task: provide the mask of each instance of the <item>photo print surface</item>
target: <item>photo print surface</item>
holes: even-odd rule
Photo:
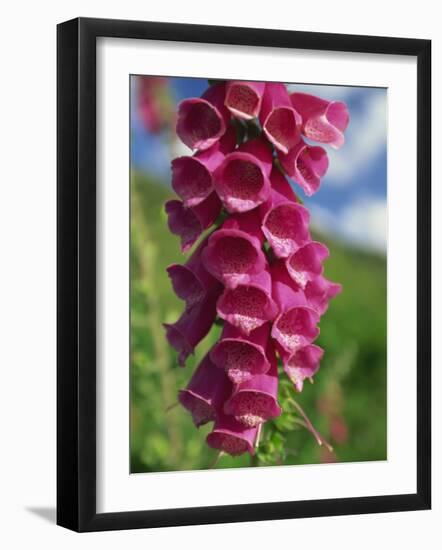
[[[288,83],[231,81],[134,75],[130,76],[130,191],[131,197],[130,266],[131,280],[130,435],[131,473],[387,460],[386,334],[387,330],[386,229],[387,189],[387,89]]]

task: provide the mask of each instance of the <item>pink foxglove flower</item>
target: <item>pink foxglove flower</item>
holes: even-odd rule
[[[250,277],[263,271],[267,263],[262,247],[264,238],[260,228],[259,217],[256,211],[232,216],[225,221],[221,228],[212,233],[209,239],[208,244],[203,253],[203,261],[205,268],[228,288],[234,288],[239,284],[246,284],[250,281]]]
[[[267,268],[260,273],[249,276],[249,280],[247,284],[240,284],[234,289],[226,288],[218,301],[217,310],[219,317],[223,319],[237,328],[244,334],[248,335],[252,331],[275,318],[278,312],[278,309],[271,295],[272,289],[272,283],[269,270]]]
[[[187,387],[179,392],[179,400],[183,407],[187,409],[191,414],[194,422],[197,427],[216,419],[217,410],[221,409],[224,402],[231,392],[231,383],[228,379],[224,371],[216,367],[211,360],[209,354],[207,354],[196,369]]]
[[[280,313],[273,323],[272,332],[272,336],[285,351],[292,353],[312,342],[319,334],[319,328],[316,326],[319,320],[319,313],[309,305],[305,295],[301,288],[294,283],[288,274],[283,262],[279,260],[272,268],[273,292],[273,297],[279,308]]]
[[[168,226],[172,234],[179,236],[181,240],[181,248],[182,252],[187,252],[199,238],[204,230],[208,228],[215,222],[221,211],[221,203],[215,192],[211,193],[203,202],[191,208],[186,208],[182,202],[178,200],[168,200],[165,205],[165,210],[168,215]]]
[[[137,79],[137,100],[139,117],[147,131],[153,134],[159,133],[163,129],[171,124],[172,118],[172,100],[168,86],[168,78],[140,76]]]
[[[235,118],[250,120],[258,116],[260,111],[262,98],[266,84],[262,82],[238,81],[231,81],[227,83],[225,104]]]
[[[252,455],[255,451],[254,446],[257,435],[257,427],[250,428],[245,426],[239,422],[233,417],[222,413],[218,413],[214,426],[213,431],[208,434],[207,438],[207,442],[210,447],[229,454],[233,456],[237,456],[247,452]]]
[[[221,163],[224,159],[226,154],[232,151],[236,144],[236,136],[234,128],[230,126],[220,140],[215,142],[210,148],[199,152],[192,156],[184,156],[176,158],[172,162],[172,187],[178,195],[183,201],[186,207],[196,206],[206,199],[214,191],[213,182],[213,172]]]
[[[216,315],[216,303],[220,292],[219,287],[215,286],[208,291],[202,300],[192,307],[186,309],[178,320],[172,324],[164,324],[166,331],[166,336],[171,346],[179,353],[178,362],[180,366],[185,366],[185,362],[188,356],[194,353],[194,349],[198,344],[207,334],[215,321]]]
[[[271,186],[269,178],[272,167],[273,157],[270,149],[264,140],[257,138],[242,145],[235,151],[227,155],[214,174],[214,186],[227,211],[231,213],[248,211],[263,203],[269,196]]]
[[[328,155],[322,147],[308,145],[301,136],[338,147],[343,144],[343,134],[348,123],[348,111],[340,102],[329,102],[303,94],[289,95],[283,84],[232,81],[211,86],[201,98],[185,100],[179,106],[177,132],[182,141],[197,152],[192,156],[181,157],[172,161],[172,186],[180,198],[166,203],[170,231],[181,237],[181,249],[186,252],[212,224],[217,224],[184,265],[173,264],[167,269],[175,294],[185,302],[185,310],[176,323],[165,325],[167,338],[179,354],[178,363],[183,366],[187,357],[208,333],[218,316],[223,325],[221,336],[197,368],[186,388],[179,393],[179,401],[191,413],[196,427],[214,420],[214,427],[207,437],[208,446],[235,456],[247,452],[253,454],[260,425],[282,413],[277,400],[278,386],[277,352],[286,374],[300,393],[306,379],[311,380],[318,370],[324,351],[313,343],[319,334],[318,323],[331,298],[342,289],[323,277],[323,264],[329,253],[325,245],[312,240],[309,229],[309,213],[300,201],[282,171],[300,185],[308,197],[317,191],[328,166]],[[301,415],[317,440],[322,441],[301,409]],[[259,122],[245,122],[259,117]]]
[[[178,117],[176,129],[177,134],[185,145],[192,149],[204,150],[210,147],[225,133],[230,116],[230,113],[224,104],[225,94],[225,83],[219,83],[209,87],[201,98],[192,98],[183,100],[178,107]]]
[[[247,336],[243,335],[240,331],[231,325],[225,323],[221,337],[217,344],[212,348],[211,355],[212,361],[219,367],[225,369],[229,378],[236,384],[240,383],[249,379],[258,374],[266,373],[269,369],[270,365],[266,355],[266,348],[269,336],[269,328],[268,324],[262,326],[256,329]]]
[[[323,261],[329,256],[329,252],[326,246],[321,243],[314,241],[309,241],[289,257],[286,260],[286,267],[288,272],[291,277],[300,287],[304,289],[307,283],[323,273]]]
[[[328,101],[312,95],[303,93],[294,93],[290,96],[293,107],[300,113],[302,120],[302,133],[308,138],[315,141],[329,144],[336,149],[340,148],[344,143],[344,134],[349,122],[349,114],[345,103],[338,101]]]
[[[285,177],[275,168],[271,174],[272,190],[269,199],[260,208],[260,212],[262,216],[262,230],[274,252],[277,257],[287,257],[295,252],[310,239],[308,226],[309,222],[309,214],[306,208],[296,202],[296,197]]]
[[[277,363],[275,353],[271,344],[268,345],[267,356],[271,366],[268,372],[263,374],[257,375],[244,382],[234,387],[231,397],[225,402],[224,409],[225,413],[234,416],[236,420],[248,427],[254,427],[263,422],[271,418],[278,417],[281,413],[281,408],[278,403],[277,399],[278,389],[278,374]]]
[[[265,90],[262,101],[260,116],[260,121],[262,125],[264,133],[269,141],[274,145],[276,149],[286,154],[293,148],[300,139],[301,117],[293,107],[285,85],[280,83],[266,83]]]
[[[325,174],[328,168],[329,162],[327,154],[323,148],[318,146],[311,146],[300,140],[297,145],[286,154],[279,154],[280,162],[288,176],[298,183],[308,197],[317,192],[320,186],[321,179]]]
[[[203,249],[208,243],[206,238],[198,247],[189,259],[184,265],[180,264],[172,264],[166,269],[171,280],[174,291],[178,297],[186,302],[186,308],[189,308],[202,300],[207,292],[215,286],[220,284],[207,272],[202,263],[201,257]]]
[[[318,276],[308,283],[305,288],[305,295],[309,306],[316,310],[319,315],[323,315],[326,311],[328,309],[329,301],[342,291],[342,284],[331,282],[322,276]]]
[[[278,350],[281,356],[286,374],[293,383],[297,391],[301,392],[303,388],[304,379],[311,379],[317,371],[324,352],[320,347],[314,344],[310,344],[298,349],[298,350],[293,353],[288,352],[280,346],[278,346]]]

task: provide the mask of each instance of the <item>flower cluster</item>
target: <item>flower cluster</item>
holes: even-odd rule
[[[167,270],[175,292],[185,303],[184,312],[175,323],[165,325],[168,341],[178,352],[181,367],[218,318],[223,322],[221,337],[198,366],[187,387],[179,393],[179,402],[191,413],[196,427],[214,421],[213,429],[207,437],[207,445],[233,455],[254,451],[258,431],[262,423],[282,413],[277,400],[278,384],[277,355],[297,391],[302,391],[304,379],[311,379],[318,369],[324,351],[313,343],[319,333],[318,322],[327,309],[329,301],[341,290],[341,286],[326,279],[323,274],[323,263],[328,255],[327,247],[311,239],[308,211],[299,200],[285,176],[297,183],[308,197],[316,192],[328,166],[327,152],[321,147],[312,145],[307,140],[325,143],[335,148],[342,146],[349,117],[346,106],[341,102],[331,102],[303,93],[289,94],[284,84],[236,81],[211,85],[202,97],[183,100],[178,107],[177,132],[180,139],[195,152],[193,156],[183,156],[172,161],[172,186],[180,200],[171,200],[165,205],[170,231],[180,237],[182,252],[188,251],[209,228],[185,265],[172,264]]]
[[[169,127],[173,119],[172,106],[172,100],[168,84],[168,79],[164,77],[157,77],[139,76],[136,81],[137,85],[137,105],[139,117],[146,130],[150,133],[155,134],[159,133],[165,128]]]

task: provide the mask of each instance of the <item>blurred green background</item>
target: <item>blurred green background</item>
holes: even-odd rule
[[[168,232],[164,201],[175,197],[170,187],[169,159],[186,153],[175,138],[173,116],[178,98],[167,79],[153,79],[155,86],[146,90],[159,100],[156,109],[143,110],[140,104],[139,77],[132,77],[131,142],[131,361],[130,369],[131,405],[131,473],[287,464],[306,464],[330,462],[386,460],[386,258],[382,251],[377,252],[339,238],[339,231],[332,231],[337,222],[313,235],[329,247],[330,257],[325,264],[325,276],[343,285],[343,292],[333,301],[320,323],[321,333],[317,343],[326,351],[313,385],[305,381],[303,393],[297,395],[282,372],[280,390],[284,413],[278,420],[265,424],[257,456],[228,457],[224,455],[216,462],[217,453],[206,446],[205,438],[211,426],[195,429],[189,413],[176,404],[178,390],[185,387],[195,367],[218,338],[220,327],[216,325],[188,360],[185,369],[177,366],[176,353],[167,343],[162,323],[175,321],[182,312],[183,303],[175,297],[165,269],[170,263],[186,261],[179,249],[179,239]],[[314,204],[327,205],[338,213],[338,201],[354,204],[349,198],[351,193],[324,183],[324,191],[314,196],[308,206],[313,210]],[[333,446],[333,453],[316,443],[286,394],[292,395],[324,438]],[[199,94],[198,85],[203,89],[208,83],[194,79],[175,79],[175,88],[184,97]],[[381,170],[376,179],[381,194],[385,192]],[[355,113],[360,98],[352,88]],[[362,114],[365,108],[363,101],[359,107]],[[362,219],[355,206],[356,219]],[[359,169],[358,182],[364,181]],[[366,181],[371,181],[367,170]]]
[[[335,461],[353,461],[382,460],[386,458],[386,261],[383,257],[342,246],[321,235],[316,236],[330,248],[330,257],[326,265],[325,276],[342,283],[344,290],[331,304],[320,325],[321,333],[317,343],[325,349],[325,355],[313,385],[306,383],[303,392],[294,396],[314,425],[334,447],[334,456],[318,445],[308,430],[290,420],[285,426],[283,417],[279,421],[284,432],[287,457],[276,463],[301,464]],[[133,173],[131,184],[131,472],[204,469],[211,466],[217,454],[204,444],[209,427],[195,428],[188,413],[179,406],[166,410],[177,402],[177,391],[186,385],[194,368],[218,337],[219,327],[215,327],[198,347],[184,369],[177,366],[175,351],[167,344],[162,322],[175,322],[182,310],[182,302],[175,297],[165,270],[169,264],[183,261],[177,238],[169,233],[163,211],[164,202],[174,195],[165,185],[142,174]],[[224,455],[217,464],[218,468],[247,466],[253,462],[249,456],[232,458]],[[270,448],[269,456],[275,455]]]

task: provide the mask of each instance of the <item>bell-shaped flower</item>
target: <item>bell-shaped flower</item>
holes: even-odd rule
[[[220,284],[203,266],[201,257],[203,249],[208,244],[205,238],[185,264],[172,264],[167,268],[167,272],[171,280],[174,291],[178,297],[186,302],[186,307],[189,308],[201,301],[209,289]]]
[[[188,356],[194,353],[194,349],[203,338],[207,335],[215,320],[216,316],[216,303],[220,293],[220,287],[216,286],[210,289],[204,296],[202,300],[190,308],[186,308],[180,318],[174,324],[164,324],[166,331],[166,336],[169,343],[179,354],[178,359],[179,365],[183,367]]]
[[[225,133],[228,122],[230,118],[230,111],[224,106],[225,92],[225,83],[219,83],[210,86],[201,98],[191,98],[181,101],[178,107],[178,118],[176,128],[177,134],[184,144],[190,148],[200,150],[207,149],[211,146]]]
[[[172,187],[178,195],[183,201],[186,207],[196,206],[206,199],[214,191],[213,182],[213,172],[221,163],[224,159],[226,154],[234,150],[236,143],[236,134],[233,126],[229,126],[225,134],[208,149],[196,153],[192,156],[182,156],[175,159],[171,162],[172,174]]]
[[[288,352],[280,346],[277,347],[282,360],[285,372],[294,385],[297,391],[301,392],[303,388],[304,379],[312,379],[313,375],[319,370],[320,362],[323,356],[323,350],[318,346],[314,344],[310,344],[298,349],[298,350],[293,353]]]
[[[345,103],[338,101],[328,101],[312,95],[304,93],[293,93],[290,97],[293,106],[302,117],[302,133],[308,138],[314,141],[325,143],[336,149],[340,148],[344,143],[344,134],[349,122],[349,113]]]
[[[225,402],[224,409],[225,413],[234,416],[236,420],[248,427],[254,427],[267,420],[276,417],[280,415],[282,411],[277,401],[278,389],[278,372],[275,352],[271,343],[269,343],[267,351],[267,356],[270,363],[270,369],[266,373],[257,375],[244,382],[234,387],[232,394],[229,399]]]
[[[238,329],[225,322],[221,338],[212,349],[211,354],[212,361],[220,368],[225,370],[229,378],[233,383],[238,384],[247,380],[258,374],[266,373],[270,366],[269,362],[266,356],[266,349],[269,336],[269,324],[264,325],[254,330],[247,336],[243,335]]]
[[[302,289],[291,279],[288,273],[283,261],[280,260],[273,265],[271,271],[273,287],[273,298],[279,307],[280,313],[273,323],[272,330],[272,336],[285,351],[292,353],[312,342],[319,334],[319,328],[316,326],[319,320],[319,315],[316,310],[310,306]]]
[[[262,98],[266,84],[262,82],[244,81],[228,81],[226,88],[225,104],[235,118],[250,120],[258,116],[260,111]]]
[[[268,267],[259,274],[250,275],[248,284],[239,284],[235,289],[226,288],[217,303],[217,310],[219,317],[223,319],[240,330],[244,334],[248,335],[252,331],[275,318],[278,313],[278,309],[271,295],[272,289],[272,282]]]
[[[329,301],[342,291],[342,284],[332,282],[321,275],[308,282],[304,291],[309,306],[316,310],[319,315],[323,315],[326,311],[328,309]]]
[[[329,256],[329,252],[326,246],[319,242],[311,241],[305,244],[289,257],[286,260],[286,264],[287,270],[292,279],[302,288],[304,289],[307,283],[323,273],[323,261]]]
[[[286,154],[295,146],[300,139],[300,131],[302,120],[298,112],[294,109],[285,85],[281,83],[270,83],[266,83],[259,117],[264,133],[270,142],[274,145],[276,149]]]
[[[246,284],[250,281],[250,277],[263,271],[267,263],[262,247],[264,237],[260,228],[260,219],[258,213],[254,211],[249,213],[234,215],[230,216],[224,223],[221,228],[213,232],[209,238],[208,245],[204,250],[202,257],[205,268],[228,288],[234,288],[239,284]]]
[[[219,413],[215,422],[212,432],[209,433],[206,439],[207,443],[210,447],[234,456],[240,455],[246,452],[252,455],[255,453],[254,447],[258,429],[257,427],[249,428],[237,421],[234,417]]]
[[[296,202],[296,196],[286,178],[275,168],[272,172],[271,177],[272,189],[269,199],[260,208],[260,213],[262,217],[262,230],[274,252],[275,256],[284,258],[289,256],[295,252],[310,239],[309,228],[309,211],[304,207]]]
[[[178,398],[182,406],[188,410],[191,414],[195,425],[198,427],[216,419],[217,411],[221,409],[226,399],[231,394],[232,384],[228,379],[224,371],[216,367],[211,360],[208,353],[201,362],[193,374],[186,388],[179,391]]]
[[[279,153],[278,155],[280,162],[288,176],[298,183],[307,196],[311,196],[319,189],[321,180],[328,168],[329,162],[327,153],[322,147],[309,145],[302,140],[300,140],[295,147],[286,154]]]
[[[231,213],[244,212],[251,210],[262,203],[268,198],[270,191],[270,182],[269,178],[273,160],[272,153],[267,143],[261,137],[256,139],[246,142],[233,152],[228,154],[214,173],[214,186],[226,210]]]
[[[181,251],[184,253],[188,251],[199,238],[204,230],[208,228],[215,222],[221,211],[221,202],[214,191],[204,201],[193,207],[186,208],[181,200],[168,200],[165,205],[165,210],[168,216],[168,226],[170,231],[175,235],[179,236],[181,240]]]

